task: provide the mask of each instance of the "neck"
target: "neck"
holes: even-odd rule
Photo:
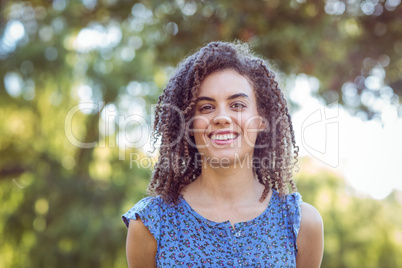
[[[251,163],[245,163],[242,166],[237,163],[237,165],[220,166],[214,165],[211,163],[207,163],[203,165],[201,174],[195,182],[198,187],[199,194],[212,201],[219,204],[234,204],[255,202],[255,199],[259,199],[265,186],[259,183],[253,172]]]

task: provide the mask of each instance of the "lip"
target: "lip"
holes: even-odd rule
[[[239,136],[240,135],[238,132],[230,130],[218,130],[211,132],[208,136],[212,142],[218,145],[224,145],[229,144],[236,140]],[[223,140],[213,139],[212,136],[215,135],[227,135],[231,134],[236,135],[234,136],[236,137],[225,140]]]

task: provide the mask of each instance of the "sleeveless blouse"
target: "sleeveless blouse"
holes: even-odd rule
[[[157,241],[156,263],[158,267],[296,267],[297,246],[296,241],[300,227],[302,198],[299,193],[293,193],[282,197],[274,190],[271,199],[265,211],[260,215],[250,221],[235,223],[233,228],[229,221],[219,223],[208,220],[192,209],[181,195],[177,205],[166,203],[159,197],[147,197],[141,200],[122,216],[124,222],[128,228],[130,219],[140,217],[143,223],[149,230]]]

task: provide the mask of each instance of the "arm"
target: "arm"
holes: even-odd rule
[[[148,229],[142,222],[140,218],[135,219],[137,220],[130,220],[127,237],[126,246],[126,252],[128,264],[128,268],[149,268],[156,267],[155,259],[157,248],[157,242],[151,233]]]
[[[300,229],[297,240],[298,250],[297,256],[296,260],[297,268],[319,268],[321,264],[323,253],[323,224],[322,219],[318,211],[312,206],[308,204],[303,202],[301,206],[301,214],[302,216]]]

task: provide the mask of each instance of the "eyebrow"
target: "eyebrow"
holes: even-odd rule
[[[244,93],[237,93],[239,94],[235,94],[228,97],[227,99],[230,100],[242,97],[245,98],[249,99],[248,95]],[[198,98],[197,98],[196,102],[205,101],[203,100],[208,101],[214,101],[216,100],[210,97],[202,96]]]

